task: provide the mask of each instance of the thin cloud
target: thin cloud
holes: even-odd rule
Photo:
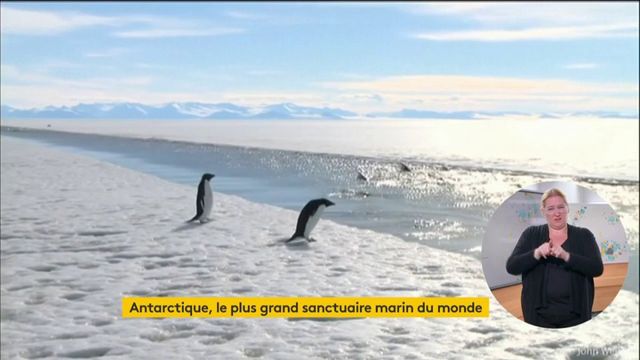
[[[263,12],[251,12],[247,11],[231,10],[223,12],[222,15],[238,22],[255,25],[256,24],[275,26],[288,26],[304,24],[308,24],[311,20],[305,17],[284,12],[274,12],[263,8]],[[308,6],[312,6],[310,3]]]
[[[599,65],[594,63],[576,63],[572,64],[569,64],[564,66],[564,68],[569,69],[576,69],[580,70],[585,69],[594,69],[599,67]]]
[[[152,64],[150,63],[139,62],[139,63],[132,64],[135,68],[149,70],[147,69],[157,70],[161,70],[172,69],[172,67],[165,65]]]
[[[315,94],[276,92],[234,92],[202,91],[198,92],[160,91],[138,86],[119,86],[113,83],[105,84],[99,87],[93,87],[77,82],[73,84],[1,84],[0,93],[2,103],[15,107],[22,108],[42,107],[50,105],[61,106],[71,106],[80,103],[117,102],[130,102],[156,105],[177,102],[202,102],[206,103],[223,102],[231,102],[239,105],[258,106],[277,103],[290,102],[306,106],[315,106],[321,99]]]
[[[357,94],[355,99],[347,93],[342,94],[338,93],[327,94],[308,92],[245,92],[229,91],[223,92],[209,91],[191,92],[161,91],[140,85],[144,82],[126,81],[130,84],[135,83],[139,86],[124,86],[115,83],[121,79],[113,79],[108,83],[103,83],[99,86],[90,86],[89,81],[77,82],[38,84],[10,84],[2,83],[0,94],[3,104],[21,108],[32,107],[72,105],[82,102],[86,103],[105,102],[134,102],[148,104],[160,104],[174,102],[230,102],[242,105],[258,106],[277,103],[290,102],[306,106],[328,106],[366,113],[374,111],[395,111],[405,108],[421,109],[437,111],[457,111],[464,110],[483,111],[562,112],[614,110],[638,113],[638,94],[622,97],[578,95],[542,95],[534,96],[518,95],[510,96],[469,94],[458,96],[442,95],[392,94],[377,95]]]
[[[54,35],[86,27],[103,26],[116,26],[123,23],[122,19],[112,17],[98,16],[74,12],[58,12],[23,10],[4,6],[0,8],[0,29],[3,34],[40,35]]]
[[[356,73],[348,72],[339,72],[341,73],[336,73],[335,76],[341,78],[349,80],[370,80],[375,78],[375,77],[369,74]]]
[[[592,110],[638,111],[638,85],[631,83],[592,83],[555,79],[530,79],[499,77],[481,77],[454,75],[419,75],[386,77],[368,81],[341,81],[320,83],[320,88],[304,91],[245,91],[238,89],[221,90],[215,86],[203,86],[195,89],[192,83],[178,83],[171,86],[171,91],[157,85],[165,83],[167,79],[143,76],[97,77],[70,79],[61,77],[55,73],[43,73],[20,68],[14,65],[2,64],[2,82],[0,92],[3,103],[15,106],[71,105],[80,102],[126,101],[154,104],[178,101],[219,102],[226,101],[241,104],[263,105],[284,102],[293,102],[301,105],[338,107],[363,113],[374,111],[395,111],[403,108],[424,109],[439,111],[479,110],[486,111],[530,111],[534,112]]]
[[[540,111],[562,110],[573,111],[577,109],[609,109],[613,108],[637,111],[639,85],[628,83],[592,83],[555,79],[530,79],[499,77],[487,77],[452,75],[414,75],[386,77],[370,81],[338,81],[321,83],[322,87],[341,94],[346,97],[350,94],[370,94],[384,98],[387,107],[396,105],[442,111],[461,110],[476,110],[499,111],[509,110]]]
[[[196,24],[192,21],[187,21],[179,19],[140,15],[115,17],[111,16],[99,16],[78,12],[46,11],[25,10],[1,6],[1,28],[2,34],[50,36],[91,27],[102,27],[119,28],[111,34],[116,37],[146,39],[176,37],[192,37],[217,36],[244,32],[246,30],[240,28],[220,27],[211,27],[206,24]],[[87,53],[86,57],[104,57],[113,56],[106,52]],[[147,28],[129,29],[121,29],[132,26],[144,26]]]
[[[267,17],[265,15],[253,13],[242,11],[226,11],[225,15],[232,18],[246,20],[259,20],[264,19]]]
[[[488,2],[482,3],[444,2],[442,3],[416,4],[406,5],[405,10],[417,15],[447,17],[464,22],[471,27],[463,31],[456,30],[437,32],[430,31],[409,35],[414,38],[432,41],[470,41],[493,42],[539,40],[568,40],[592,38],[638,37],[638,3],[566,3]]]
[[[373,103],[377,104],[381,104],[384,102],[384,98],[378,94],[360,93],[354,93],[352,94],[344,94],[339,96],[339,98],[342,102],[357,103],[362,103],[369,104]]]
[[[267,103],[286,102],[295,102],[301,104],[314,104],[320,99],[317,95],[300,92],[258,91],[254,92],[232,91],[220,91],[216,89],[205,88],[194,90],[192,85],[188,91],[159,89],[157,84],[163,80],[155,77],[134,75],[130,76],[106,77],[91,77],[75,79],[68,79],[55,74],[43,73],[8,64],[1,64],[2,80],[0,87],[0,94],[3,104],[19,107],[38,107],[50,105],[72,105],[82,102],[88,103],[101,102],[136,102],[150,104],[158,104],[183,101],[210,102],[227,101],[242,104],[251,104],[258,105]]]
[[[249,70],[245,73],[250,76],[260,77],[279,76],[283,75],[284,73],[283,71],[275,70],[265,70],[255,69],[253,70]]]
[[[154,83],[155,78],[150,76],[124,76],[114,77],[110,76],[100,77],[97,76],[73,79],[62,77],[56,74],[53,70],[62,66],[71,68],[83,66],[69,63],[58,64],[54,63],[42,66],[37,70],[25,69],[14,65],[2,64],[2,74],[3,78],[2,85],[30,85],[48,87],[57,87],[64,89],[63,94],[68,88],[83,89],[87,90],[94,89],[116,89],[122,86],[144,87]]]
[[[479,94],[494,93],[503,95],[514,94],[541,94],[576,93],[580,94],[589,93],[638,93],[638,85],[633,84],[603,83],[587,83],[557,79],[527,79],[507,77],[489,77],[454,75],[410,75],[408,76],[396,76],[381,78],[370,81],[358,81],[326,82],[322,83],[322,87],[343,90],[372,91],[380,94],[389,93],[444,94],[467,94],[474,93]]]
[[[407,5],[403,8],[412,13],[420,15],[430,15],[447,16],[475,22],[485,25],[493,26],[500,25],[518,26],[545,25],[586,25],[624,23],[638,23],[638,3],[618,3],[612,2],[588,3],[556,2],[550,3],[526,2],[438,2],[436,3],[420,3]]]
[[[129,49],[121,48],[110,48],[112,49],[108,49],[101,51],[89,52],[84,54],[85,57],[90,58],[112,58],[117,57],[130,52],[130,50]]]
[[[635,37],[638,37],[638,24],[631,24],[626,24],[587,26],[559,27],[534,28],[511,30],[481,30],[421,33],[412,36],[415,38],[433,41],[472,41],[495,42],[520,41],[529,40],[551,40],[555,41],[591,38]]]
[[[114,36],[122,38],[137,38],[141,39],[164,38],[189,37],[197,37],[218,36],[245,32],[245,29],[235,28],[221,28],[199,29],[163,29],[159,28],[157,29],[122,31],[113,33]]]
[[[20,72],[18,68],[12,65],[4,64],[0,64],[0,72],[2,79],[10,78],[14,77],[14,78],[19,76]]]

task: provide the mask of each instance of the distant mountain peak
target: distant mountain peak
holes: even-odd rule
[[[259,106],[243,106],[227,102],[213,103],[191,102],[174,102],[157,105],[148,105],[130,102],[103,102],[101,103],[81,103],[74,106],[47,106],[40,108],[20,109],[5,105],[1,105],[1,115],[3,119],[172,119],[311,119],[340,119],[357,117],[376,118],[423,119],[454,119],[465,120],[494,118],[514,116],[530,116],[550,119],[574,116],[604,118],[621,118],[638,119],[638,114],[625,114],[613,111],[600,111],[565,113],[548,112],[539,114],[516,112],[488,112],[466,111],[443,112],[419,109],[410,109],[406,108],[395,112],[376,112],[364,114],[358,114],[347,110],[325,106],[321,107],[304,106],[289,102],[284,102]]]
[[[106,119],[240,119],[338,119],[344,116],[353,116],[357,114],[341,109],[332,109],[300,106],[289,102],[257,107],[242,106],[227,102],[217,103],[183,102],[175,102],[152,106],[138,103],[126,102],[103,102],[101,103],[81,103],[71,107],[65,106],[48,106],[37,109],[19,109],[4,105],[2,107],[2,117],[15,119],[82,118],[91,119],[95,118]]]

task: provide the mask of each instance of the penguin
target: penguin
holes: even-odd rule
[[[216,175],[208,173],[202,174],[201,180],[198,186],[196,201],[196,207],[197,211],[195,216],[191,219],[186,222],[192,222],[198,220],[202,223],[209,221],[208,217],[212,209],[213,203],[213,194],[210,185],[210,180]]]
[[[400,162],[399,164],[401,173],[402,172],[411,172],[411,168],[407,165],[404,163]]]
[[[290,239],[286,241],[287,243],[297,238],[303,238],[310,242],[315,240],[310,238],[310,233],[316,225],[325,208],[335,205],[334,203],[329,200],[323,198],[321,199],[315,199],[310,201],[304,206],[299,215],[295,232]]]

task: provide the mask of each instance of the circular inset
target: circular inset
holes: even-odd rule
[[[606,308],[613,300],[622,286],[628,271],[629,253],[625,232],[618,216],[608,203],[592,191],[571,182],[542,182],[522,189],[501,204],[489,222],[482,246],[482,262],[485,278],[493,294],[503,307],[513,315],[526,322],[540,327],[553,328],[571,327],[588,321]]]

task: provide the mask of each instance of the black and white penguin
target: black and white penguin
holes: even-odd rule
[[[400,162],[399,164],[401,173],[402,172],[411,172],[411,168],[407,165],[404,163]]]
[[[325,208],[335,205],[334,203],[329,200],[323,198],[321,199],[315,199],[308,202],[302,209],[298,218],[295,232],[287,242],[290,242],[297,238],[303,238],[309,241],[313,241],[310,237],[311,232],[317,224]]]
[[[197,211],[195,216],[187,222],[192,222],[198,220],[202,223],[209,221],[208,217],[212,209],[213,203],[213,194],[210,185],[210,180],[216,175],[208,173],[203,174],[200,182],[198,186],[196,202],[196,209]]]
[[[357,172],[357,180],[362,181],[366,181],[364,182],[368,181],[367,177],[363,175],[363,174],[359,169]]]

